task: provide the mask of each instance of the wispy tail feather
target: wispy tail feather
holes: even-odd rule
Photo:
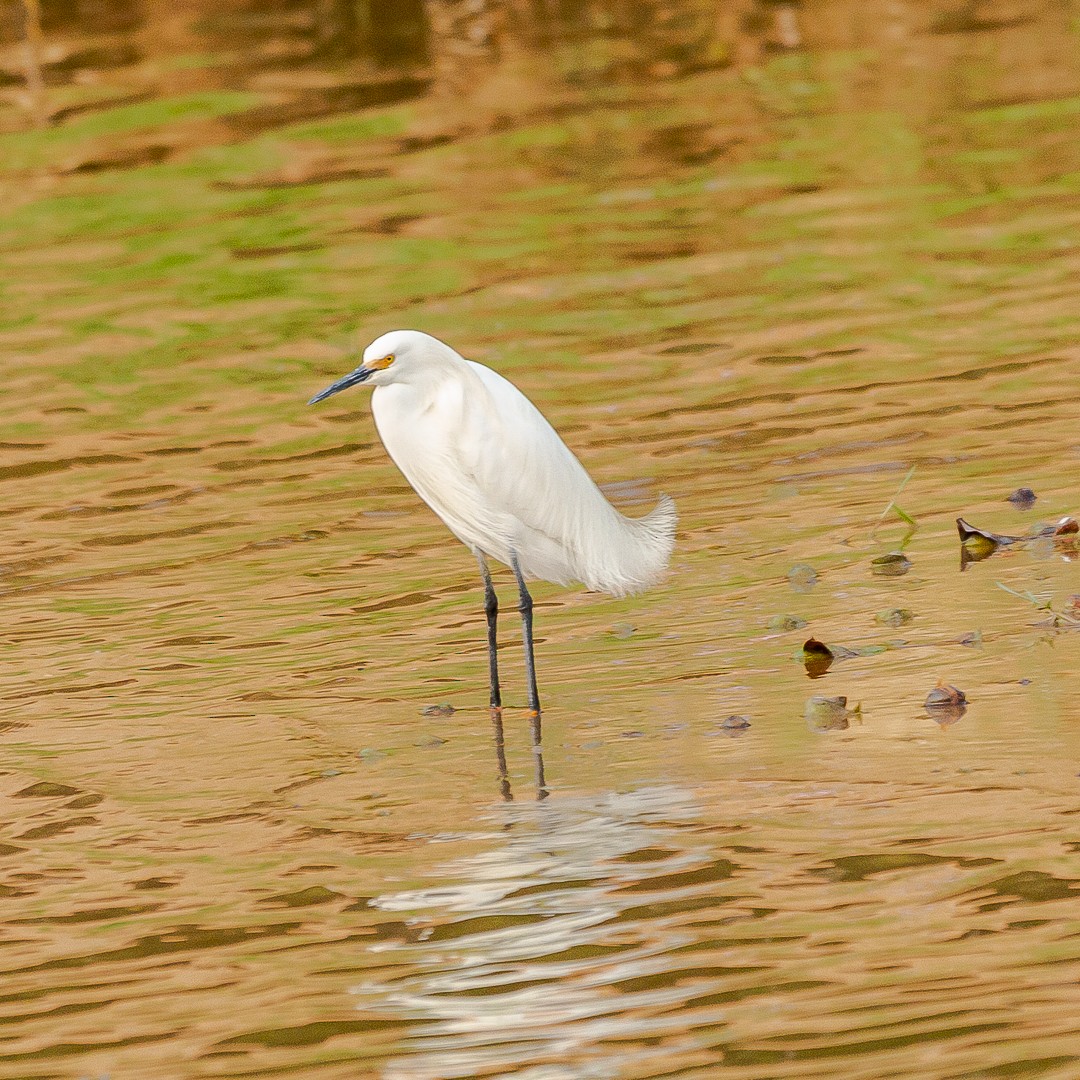
[[[663,494],[656,507],[644,518],[628,518],[616,511],[621,526],[620,533],[595,566],[590,568],[594,572],[584,579],[588,587],[620,597],[641,592],[655,584],[664,576],[674,547],[677,515],[673,499]]]

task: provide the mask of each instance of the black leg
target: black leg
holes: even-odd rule
[[[501,708],[501,695],[498,672],[497,649],[497,626],[498,601],[486,561],[482,553],[475,552],[481,571],[485,589],[484,600],[487,623],[487,633],[490,688],[490,704],[493,709]]]
[[[528,684],[528,708],[538,715],[541,711],[535,671],[532,615],[533,601],[527,589],[516,555],[511,554],[511,566],[518,584],[520,599],[519,609],[521,614],[526,672]]]

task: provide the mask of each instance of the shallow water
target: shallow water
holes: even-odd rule
[[[869,26],[839,3],[807,30],[808,48],[731,67],[565,89],[516,69],[518,113],[493,124],[435,95],[289,126],[269,122],[260,84],[108,109],[0,142],[2,426],[4,666],[0,1076],[452,1078],[1075,1077],[1080,1047],[1072,1017],[1080,974],[1077,564],[1068,538],[1013,545],[963,567],[954,518],[1019,535],[1076,512],[1080,168],[1076,37],[1065,5],[1025,6],[1022,19],[958,27],[899,3]],[[620,506],[640,514],[665,490],[681,510],[678,552],[667,584],[627,602],[536,586],[546,799],[539,794],[512,611],[504,618],[505,776],[487,708],[483,618],[474,564],[409,490],[379,446],[361,390],[309,410],[303,401],[355,362],[355,345],[395,325],[421,326],[508,375],[536,400]],[[846,696],[853,713],[826,731],[805,716],[812,695]],[[809,679],[801,646],[810,635],[850,655]],[[931,715],[922,704],[939,680],[965,691],[967,711]],[[901,576],[874,574],[872,560],[901,549],[913,565]],[[155,163],[119,169],[117,154],[168,144]],[[1004,500],[1021,485],[1039,494],[1028,512]]]

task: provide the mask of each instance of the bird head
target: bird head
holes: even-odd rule
[[[336,381],[312,398],[307,404],[314,404],[352,386],[367,382],[377,386],[402,381],[422,363],[451,351],[446,345],[430,335],[415,330],[396,330],[382,335],[371,343],[364,351],[361,364],[351,372]]]

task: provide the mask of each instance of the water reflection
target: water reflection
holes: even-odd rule
[[[748,969],[672,964],[673,955],[694,938],[678,928],[679,919],[725,906],[735,898],[723,895],[736,865],[684,849],[677,836],[700,816],[689,795],[676,789],[657,788],[592,800],[567,800],[496,817],[502,842],[486,853],[446,868],[446,875],[463,883],[382,895],[371,903],[382,911],[408,914],[430,926],[413,954],[414,974],[385,985],[370,983],[354,988],[359,1006],[427,1022],[400,1064],[390,1064],[386,1077],[435,1078],[467,1077],[528,1066],[550,1076],[617,1076],[627,1061],[617,1044],[662,1040],[686,1026],[674,1007],[688,996],[681,984],[731,973],[744,978]],[[384,962],[393,961],[396,945],[387,944]],[[637,1049],[629,1057],[641,1066],[643,1058]]]
[[[502,708],[492,707],[490,711],[493,727],[493,738],[499,782],[499,793],[503,801],[510,802],[514,800],[507,763],[504,733]],[[542,718],[540,714],[529,714],[530,745],[534,766],[535,797],[539,801],[548,797],[549,793],[545,773],[542,744]]]
[[[879,831],[876,843],[845,811],[868,805],[853,789],[835,784],[784,786],[785,825],[767,822],[779,791],[727,785],[695,795],[671,786],[504,810],[492,818],[491,845],[482,853],[442,865],[430,887],[381,894],[373,907],[410,923],[417,931],[410,944],[392,940],[374,947],[386,976],[374,975],[352,989],[358,1010],[416,1024],[384,1075],[395,1080],[516,1074],[563,1077],[711,1075],[712,1068],[743,1066],[749,1075],[835,1077],[839,1072],[923,1078],[1006,1058],[1031,1068],[1039,1055],[990,1051],[1011,1027],[1039,1024],[1041,993],[1062,994],[1069,977],[1022,952],[1034,939],[1059,941],[1069,971],[1080,965],[1076,944],[1063,939],[1078,879],[1044,872],[1006,872],[1001,850],[958,855],[944,834]],[[990,956],[1042,984],[1042,991],[1005,1007],[976,974]],[[918,793],[878,786],[874,804],[890,812]],[[729,815],[706,805],[722,794],[733,801]],[[927,1072],[923,1058],[927,1044],[939,1048],[935,1068]],[[973,951],[959,964],[948,943],[958,941]],[[1019,906],[1027,916],[1005,921],[997,913]],[[954,803],[994,801],[972,791]]]
[[[375,4],[423,19],[424,45],[365,45],[364,4],[184,5],[47,4],[49,130],[25,133],[19,52],[0,53],[0,154],[4,443],[2,740],[4,949],[0,1068],[7,1075],[168,1075],[179,1060],[208,1077],[477,1075],[738,1078],[1072,1076],[1075,1063],[1078,736],[1075,549],[1067,535],[1009,545],[958,576],[954,517],[1030,532],[1006,494],[1029,483],[1048,522],[1075,511],[1080,80],[1072,5],[866,4],[548,4],[550,35],[504,23],[453,68],[454,33],[431,35],[437,10],[474,27],[503,4]],[[636,477],[612,496],[633,501],[661,477],[686,514],[671,581],[633,607],[564,591],[544,597],[554,709],[528,736],[469,711],[485,669],[467,567],[378,452],[365,408],[315,426],[296,406],[317,369],[340,369],[342,343],[391,321],[453,332],[534,394],[601,479]],[[797,643],[812,635],[834,653],[825,687],[867,707],[860,725],[839,698],[809,715]],[[937,678],[966,688],[975,703],[959,723],[920,707]],[[905,576],[871,575],[870,560],[901,543],[914,566]],[[920,526],[910,538],[883,508],[909,472],[901,503]],[[422,715],[423,705],[450,698],[458,713]],[[419,67],[378,65],[400,47]]]

